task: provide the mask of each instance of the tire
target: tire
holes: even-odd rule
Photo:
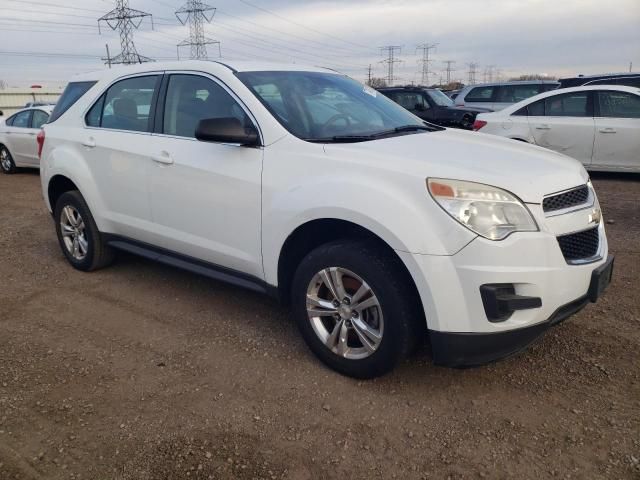
[[[473,116],[468,114],[464,114],[462,118],[460,124],[460,126],[464,129],[472,129],[472,127],[475,121]]]
[[[348,376],[363,379],[373,378],[389,372],[412,351],[420,337],[420,321],[424,318],[419,310],[411,279],[401,266],[399,261],[380,248],[367,242],[344,240],[323,245],[315,249],[302,260],[295,274],[291,292],[292,298],[292,313],[306,343],[321,361],[336,371]],[[323,278],[334,275],[341,276],[349,304],[337,306],[326,301],[334,297]],[[365,294],[357,300],[357,291],[368,286],[372,295]],[[362,339],[364,321],[372,335],[365,335],[369,348]],[[359,305],[376,304],[374,306],[358,311]],[[332,281],[336,291],[338,282]],[[334,310],[341,312],[329,314]],[[308,306],[314,309],[308,312]],[[322,315],[314,316],[319,311]]]
[[[0,168],[4,174],[13,174],[16,170],[16,166],[14,161],[8,149],[4,145],[0,145]]]
[[[56,225],[56,231],[60,246],[66,258],[73,267],[82,271],[93,271],[104,267],[112,263],[114,259],[113,249],[106,245],[98,229],[90,210],[79,191],[70,191],[61,195],[55,205],[54,218]]]

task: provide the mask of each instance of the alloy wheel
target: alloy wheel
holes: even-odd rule
[[[87,256],[89,246],[86,234],[84,221],[77,209],[70,205],[67,205],[62,209],[60,221],[62,238],[65,246],[68,252],[75,260],[82,261]]]
[[[8,151],[4,148],[3,148],[1,149],[0,150],[0,165],[2,166],[3,170],[7,171],[11,170],[12,165],[11,162]]]
[[[384,322],[381,306],[371,287],[360,277],[350,270],[339,267],[330,267],[322,270],[313,277],[308,287],[306,301],[308,317],[314,331],[323,344],[335,354],[345,358],[354,360],[366,358],[373,354],[379,347],[383,338]]]

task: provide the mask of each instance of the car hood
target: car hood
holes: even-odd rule
[[[397,171],[424,179],[428,177],[448,178],[482,183],[508,190],[527,203],[541,203],[545,195],[581,185],[588,181],[588,174],[580,162],[564,155],[525,143],[490,135],[453,129],[406,135],[358,143],[325,145],[326,154],[337,159],[347,159],[377,168]]]

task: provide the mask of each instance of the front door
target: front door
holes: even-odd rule
[[[165,99],[160,99],[163,121],[158,124],[151,143],[155,160],[150,173],[150,194],[153,220],[156,237],[155,244],[175,252],[258,277],[263,278],[261,250],[261,177],[263,153],[262,149],[229,144],[197,141],[194,137],[197,125],[201,119],[235,117],[245,124],[254,123],[236,100],[221,84],[203,74],[168,74]]]
[[[595,139],[592,166],[596,167],[616,169],[640,169],[640,95],[627,92],[613,91],[597,91],[598,102],[595,121]]]
[[[586,166],[590,166],[593,149],[594,133],[594,121],[592,113],[592,104],[591,93],[587,91],[582,91],[551,96],[529,105],[529,115],[528,119],[531,133],[537,145],[562,153],[578,160]]]

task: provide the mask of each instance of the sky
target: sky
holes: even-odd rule
[[[213,21],[205,27],[206,35],[220,42],[220,53],[225,61],[256,59],[331,67],[360,80],[366,80],[369,64],[375,77],[386,77],[388,72],[381,46],[399,45],[394,84],[420,83],[421,77],[421,53],[415,49],[419,44],[438,44],[431,54],[429,84],[444,78],[445,59],[454,61],[451,79],[467,81],[470,62],[477,63],[476,82],[489,78],[489,67],[494,78],[506,79],[523,74],[544,74],[558,77],[609,72],[633,71],[640,72],[640,0],[444,0],[305,0],[212,0],[207,3],[216,9]],[[97,19],[114,7],[115,0],[0,0],[0,84],[25,87],[35,83],[48,87],[61,87],[72,74],[104,68],[105,44],[109,44],[112,56],[120,52],[119,35],[103,23],[99,32]],[[134,35],[135,47],[141,55],[161,60],[177,58],[176,44],[189,36],[189,29],[178,21],[174,13],[187,0],[130,0],[130,7],[153,14],[154,25],[146,18]],[[209,45],[209,59],[218,59],[218,48]],[[182,49],[180,58],[189,58],[189,49]]]

